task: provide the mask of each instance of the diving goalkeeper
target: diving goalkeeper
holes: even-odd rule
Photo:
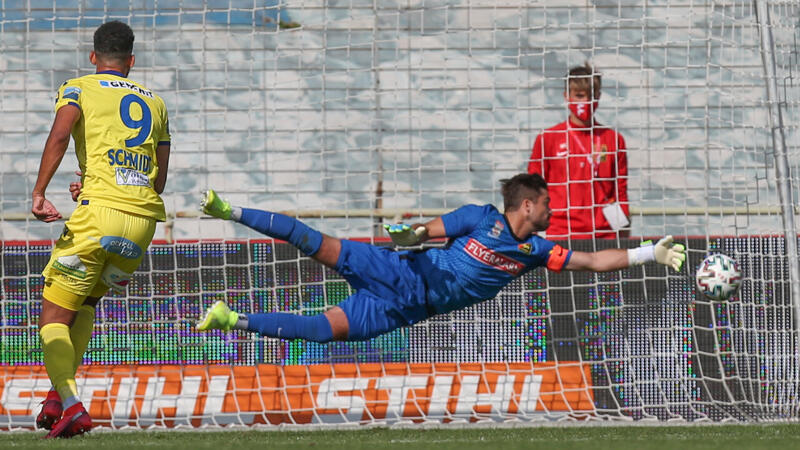
[[[656,243],[632,249],[609,249],[596,252],[582,252],[568,250],[535,234],[548,228],[551,214],[547,184],[538,173],[517,175],[501,182],[505,213],[500,213],[494,205],[467,205],[421,225],[384,225],[397,246],[415,246],[429,239],[450,238],[447,246],[419,251],[410,250],[396,251],[359,242],[339,239],[323,234],[290,217],[276,213],[232,206],[209,189],[202,202],[203,212],[218,218],[237,221],[270,237],[287,241],[315,260],[335,270],[345,278],[356,291],[349,297],[323,314],[308,316],[286,313],[267,313],[243,314],[231,311],[225,302],[218,301],[208,309],[196,325],[198,330],[246,330],[273,338],[300,339],[322,343],[338,340],[356,341],[369,339],[401,327],[415,324],[435,315],[457,310],[495,297],[503,287],[532,269],[543,266],[552,271],[570,270],[611,271],[652,261],[680,270],[685,260],[684,247],[667,236]]]

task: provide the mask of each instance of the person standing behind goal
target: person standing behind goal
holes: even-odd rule
[[[629,209],[627,187],[628,171],[624,138],[616,131],[597,122],[594,116],[599,104],[601,89],[601,75],[588,63],[583,66],[574,67],[569,71],[565,84],[564,97],[570,112],[568,119],[546,130],[537,136],[529,160],[528,173],[539,173],[544,177],[550,188],[553,212],[550,226],[546,231],[547,239],[588,238],[604,238],[627,237],[629,233]]]
[[[45,368],[53,385],[36,420],[38,427],[50,430],[46,438],[71,437],[90,430],[93,422],[77,394],[75,374],[85,352],[93,330],[96,304],[109,289],[124,293],[131,275],[139,265],[154,235],[156,222],[166,220],[165,209],[161,196],[166,182],[170,145],[167,110],[164,101],[144,86],[126,78],[135,61],[133,50],[134,34],[129,26],[119,21],[111,21],[100,26],[94,33],[94,49],[88,56],[97,73],[66,81],[58,90],[55,108],[56,115],[44,148],[37,180],[32,193],[32,213],[41,221],[50,222],[63,218],[55,207],[45,196],[45,192],[65,153],[72,134],[82,180],[70,186],[72,198],[79,203],[65,226],[43,273],[45,280],[39,326]]]

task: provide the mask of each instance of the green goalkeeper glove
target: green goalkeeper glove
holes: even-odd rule
[[[404,224],[393,224],[395,225],[384,224],[384,228],[386,229],[394,244],[400,246],[413,246],[419,244],[422,237],[426,232],[426,228],[424,226],[420,226],[415,229],[408,225]]]
[[[683,264],[686,258],[684,245],[677,243],[673,244],[673,237],[669,234],[657,242],[654,248],[654,254],[656,262],[664,265],[671,266],[676,272],[681,270]]]

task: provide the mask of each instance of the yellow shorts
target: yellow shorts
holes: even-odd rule
[[[123,292],[133,272],[137,269],[155,233],[156,223],[155,219],[100,206],[80,205],[66,223],[63,231],[52,252],[50,260],[42,273],[45,278],[44,299],[70,310],[77,311],[87,296],[101,297],[110,289]]]

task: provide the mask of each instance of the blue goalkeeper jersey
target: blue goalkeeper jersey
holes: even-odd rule
[[[514,236],[506,219],[493,205],[488,204],[483,206],[467,205],[442,216],[447,237],[451,240],[445,248],[435,248],[416,254],[413,263],[427,285],[427,304],[438,314],[464,308],[479,302],[495,297],[499,291],[514,279],[535,268],[544,266],[553,271],[559,272],[567,265],[572,252],[534,234],[520,238]]]

